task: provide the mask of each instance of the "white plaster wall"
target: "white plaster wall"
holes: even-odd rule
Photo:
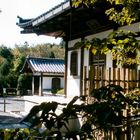
[[[80,78],[76,78],[78,79],[71,77],[69,77],[67,83],[67,97],[70,98],[74,97],[75,96],[80,96]]]
[[[68,60],[67,75],[67,97],[71,97],[70,98],[75,96],[79,96],[80,94],[80,71],[81,67],[80,69],[81,57],[81,49],[75,49],[77,50],[68,51]],[[73,51],[77,51],[78,55],[78,72],[77,76],[74,76],[70,75],[70,62],[71,54]],[[70,48],[74,46],[74,44],[78,42],[79,41],[81,41],[81,39],[77,39],[75,40],[69,41],[68,46],[68,48]]]
[[[80,58],[81,54],[81,50],[79,49],[76,50],[73,50],[76,51],[77,51],[78,55],[78,74],[79,75],[75,76],[70,75],[70,60],[71,54],[73,51],[70,51],[69,50],[68,57],[68,66],[67,73],[68,71],[67,78],[67,97],[72,97],[81,95],[80,94],[79,90],[80,92],[80,68],[81,70],[80,65],[81,61],[80,63],[81,57]]]
[[[130,30],[134,32],[139,32],[140,30],[140,22],[136,22],[138,23],[131,24],[130,26],[124,26],[118,28],[121,30]]]
[[[89,50],[85,48],[84,51],[84,66],[89,66]]]
[[[52,83],[52,77],[43,77],[43,89],[51,89]]]
[[[82,41],[81,40],[79,37],[78,39],[72,40],[68,42],[68,48],[70,48],[74,46],[74,44],[78,42],[78,41]]]
[[[85,36],[86,39],[91,40],[95,37],[98,38],[102,39],[107,37],[113,30],[109,30],[107,31],[106,31],[99,33],[87,36],[86,38]]]
[[[60,78],[61,82],[61,88],[64,88],[64,78]]]
[[[112,57],[112,53],[108,53],[106,56],[106,69],[108,69],[113,66],[113,64],[112,59],[113,61]]]
[[[43,89],[51,89],[52,87],[52,79],[56,77],[43,77]],[[61,86],[60,84],[61,88],[64,88],[64,78],[60,77],[57,78],[60,78]]]

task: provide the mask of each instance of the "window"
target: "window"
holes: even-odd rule
[[[52,89],[60,89],[61,88],[60,85],[60,78],[53,78],[52,81]]]
[[[91,54],[91,65],[100,66],[105,66],[106,56],[107,55],[103,54],[98,53],[95,55]]]
[[[74,76],[78,74],[78,56],[77,52],[72,52],[71,55],[70,69],[70,74]]]
[[[102,78],[103,76],[103,70],[105,66],[106,62],[106,55],[104,54],[98,53],[95,55],[91,54],[91,58],[89,59],[91,59],[90,63],[93,67],[94,65],[94,69],[95,77],[94,76],[95,80],[97,78]]]

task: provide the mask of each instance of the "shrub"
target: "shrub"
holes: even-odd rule
[[[22,95],[26,95],[27,94],[27,90],[32,89],[31,85],[32,86],[31,82],[32,84],[32,76],[28,74],[29,75],[25,74],[21,74],[18,79],[18,81],[17,90],[20,91],[21,96]]]

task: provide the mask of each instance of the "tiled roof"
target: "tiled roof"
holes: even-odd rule
[[[32,72],[49,73],[53,73],[64,74],[65,67],[64,65],[64,61],[63,59],[47,58],[39,58],[31,57],[27,57],[26,61],[22,70],[22,72],[24,68],[25,70],[25,67],[28,63],[28,67],[32,70]]]
[[[50,10],[42,14],[36,18],[35,18],[28,20],[23,20],[21,17],[17,16],[20,20],[20,22],[16,24],[18,25],[22,28],[26,27],[27,26],[35,26],[47,20],[48,20],[57,15],[60,14],[66,10],[71,8],[71,6],[70,2],[71,4],[70,0],[66,0],[66,1],[61,3]]]

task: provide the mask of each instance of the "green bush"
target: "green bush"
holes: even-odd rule
[[[59,94],[64,95],[64,89],[53,89],[52,88],[51,93],[55,94]]]
[[[52,89],[51,92],[52,94],[56,94],[58,90],[59,89]]]
[[[64,89],[61,89],[57,91],[57,94],[64,95]]]
[[[114,135],[115,136],[117,140],[121,139],[122,134],[124,134],[124,129],[127,125],[128,121],[130,126],[135,125],[131,118],[131,113],[128,119],[125,114],[123,114],[124,109],[125,110],[129,110],[128,111],[136,107],[136,103],[140,104],[129,98],[125,97],[123,88],[119,86],[113,85],[107,85],[109,86],[102,87],[99,89],[94,89],[92,93],[92,97],[95,101],[90,103],[86,102],[77,103],[76,101],[82,98],[78,97],[74,97],[68,104],[65,104],[57,102],[49,102],[40,104],[33,107],[28,115],[23,121],[29,123],[30,127],[34,129],[38,127],[38,131],[39,130],[43,127],[44,132],[43,130],[42,136],[44,133],[44,136],[48,137],[49,136],[54,138],[54,140],[61,139],[83,140],[88,139],[95,139],[94,134],[98,131],[103,131],[108,133],[111,130],[115,132]],[[80,124],[77,129],[77,124],[78,123],[74,122],[75,126],[76,127],[72,128],[70,126],[72,118],[74,120],[79,120],[79,116],[83,120]],[[62,110],[60,110],[58,106],[62,106]],[[139,121],[139,119],[136,123],[136,127]],[[58,109],[60,112],[58,115]],[[134,129],[136,128],[135,126]]]
[[[18,81],[17,90],[20,91],[21,96],[22,95],[26,95],[27,94],[27,90],[31,90],[32,89],[31,85],[32,87],[32,76],[28,74],[24,73],[26,74],[21,74],[18,79]]]
[[[135,132],[135,129],[140,126],[139,115],[135,114],[135,115],[130,113],[128,118],[123,112],[124,110],[128,111],[132,109],[137,109],[137,105],[140,103],[125,96],[124,91],[120,86],[112,85],[107,85],[109,86],[102,87],[98,89],[93,89],[91,98],[94,98],[94,102],[79,102],[80,97],[74,97],[70,102],[66,104],[54,101],[50,102],[44,102],[39,105],[34,106],[31,110],[29,114],[20,122],[28,125],[30,132],[26,133],[26,137],[33,140],[37,139],[58,140],[84,140],[89,139],[93,140],[97,138],[94,134],[98,132],[96,131],[103,132],[108,134],[108,132],[113,131],[115,136],[117,140],[121,140],[122,134],[124,137],[126,127],[131,127],[132,131],[127,133],[127,137],[129,137],[131,133]],[[21,133],[20,140],[25,137],[25,133]],[[80,120],[82,117],[82,123],[77,124],[76,120]],[[16,129],[19,131],[14,132],[15,135],[19,134],[20,129]],[[69,126],[73,123],[74,125],[73,127]],[[106,140],[108,136],[104,135]],[[131,120],[135,117],[136,120]],[[127,125],[129,121],[129,126]]]

